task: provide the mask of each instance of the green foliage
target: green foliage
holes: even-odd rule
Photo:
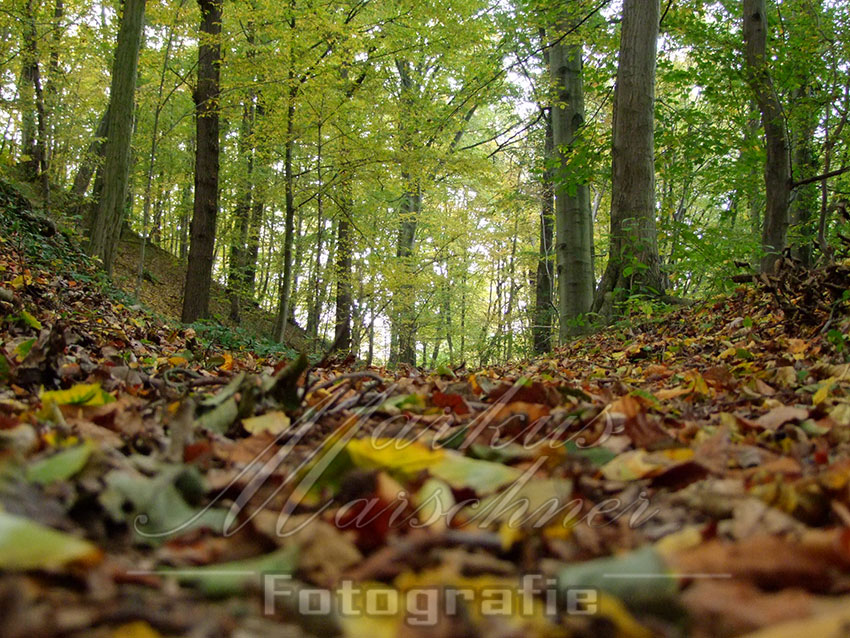
[[[200,320],[188,326],[194,329],[201,344],[206,348],[214,346],[233,351],[242,350],[253,352],[260,356],[265,357],[273,355],[288,359],[295,359],[299,355],[295,350],[280,343],[252,335],[243,328],[226,326],[215,320]]]

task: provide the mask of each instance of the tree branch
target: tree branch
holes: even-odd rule
[[[819,175],[815,176],[792,182],[790,187],[793,189],[812,183],[822,181],[842,174],[846,172],[850,171],[850,166],[844,166],[844,167]]]

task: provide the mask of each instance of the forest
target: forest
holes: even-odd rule
[[[765,638],[845,635],[850,615],[850,126],[850,4],[842,0],[1,0],[0,5],[0,635],[134,638],[308,636],[435,638],[494,636]]]
[[[832,257],[847,216],[848,11],[842,2],[664,2],[655,15],[654,3],[575,2],[295,3],[283,10],[278,3],[73,3],[15,2],[0,15],[3,65],[0,158],[42,189],[43,197],[75,209],[87,232],[88,251],[111,273],[122,227],[188,263],[180,316],[186,323],[213,316],[237,324],[247,307],[258,307],[275,316],[261,336],[284,342],[285,325],[300,327],[315,352],[333,344],[365,361],[429,366],[501,362],[542,352],[623,314],[727,292],[735,285],[732,277],[767,268],[787,250],[806,265]],[[211,312],[208,300],[212,281],[226,287],[229,307]],[[146,267],[144,249],[135,257],[140,278]]]

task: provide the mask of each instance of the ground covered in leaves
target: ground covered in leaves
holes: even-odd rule
[[[405,637],[516,636],[840,636],[850,621],[850,368],[847,362],[849,267],[837,265],[808,274],[787,263],[779,275],[741,288],[728,298],[612,328],[536,361],[482,370],[395,371],[324,361],[317,365],[217,347],[187,329],[170,326],[106,293],[99,277],[63,233],[45,231],[36,218],[3,219],[0,252],[0,636],[401,636]]]

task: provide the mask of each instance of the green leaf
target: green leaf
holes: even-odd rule
[[[197,419],[196,424],[197,426],[220,434],[224,434],[236,420],[239,415],[238,405],[234,397],[232,396],[225,401]]]
[[[195,502],[205,490],[197,469],[180,465],[168,466],[152,478],[141,475],[135,475],[119,470],[114,470],[105,477],[106,487],[97,498],[113,520],[126,522],[137,532],[137,541],[142,543],[157,544],[172,537],[200,528],[222,530],[227,512],[221,509],[193,507],[188,502]]]
[[[61,532],[24,518],[0,511],[0,570],[56,569],[73,562],[95,562],[100,559],[101,552],[95,545],[83,539]]]
[[[295,544],[263,556],[242,560],[193,568],[176,570],[165,568],[157,570],[164,575],[174,574],[179,583],[193,587],[210,597],[222,597],[241,594],[250,588],[255,587],[259,590],[262,585],[263,573],[282,575],[292,574],[297,566],[299,549]]]
[[[27,356],[31,350],[36,341],[37,340],[33,338],[22,342],[15,348],[14,353],[16,358],[18,362],[22,362]]]
[[[434,370],[434,374],[443,376],[456,377],[455,373],[444,363],[440,363]]]
[[[456,489],[469,488],[480,494],[490,493],[518,479],[523,473],[518,469],[498,463],[473,459],[454,453],[447,452],[446,457],[428,469],[431,475],[443,480]]]
[[[586,458],[597,467],[604,466],[618,455],[612,451],[597,445],[590,447],[581,447],[571,440],[565,441],[565,447],[569,454]]]
[[[437,447],[456,450],[460,447],[465,440],[469,428],[467,425],[462,427],[458,428],[448,435],[442,438],[437,440]]]
[[[679,588],[677,577],[670,572],[667,565],[654,547],[649,546],[621,555],[597,559],[565,567],[558,574],[558,588],[564,592],[581,588],[589,588],[602,590],[621,600],[629,607],[635,610],[668,606],[675,601]]]
[[[10,378],[11,372],[11,367],[8,360],[4,354],[0,353],[0,381],[6,382]]]
[[[94,445],[87,441],[80,445],[65,449],[48,457],[36,461],[26,468],[26,477],[29,482],[45,485],[62,480],[67,480],[83,469],[88,461],[94,449]]]
[[[115,401],[115,398],[103,390],[97,382],[90,384],[78,384],[66,390],[45,391],[41,393],[40,397],[43,404],[54,403],[58,405],[68,405],[101,406]]]
[[[31,314],[25,310],[21,310],[20,316],[24,323],[33,328],[37,330],[42,330],[42,325],[38,319],[37,319]]]

